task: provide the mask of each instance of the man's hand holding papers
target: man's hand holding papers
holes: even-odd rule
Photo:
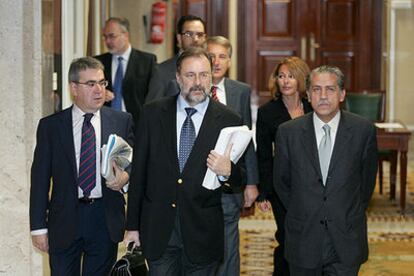
[[[247,126],[239,126],[237,127],[227,127],[222,129],[218,139],[215,146],[214,152],[223,155],[228,151],[229,157],[232,163],[237,163],[240,158],[243,154],[246,149],[252,138],[252,133]],[[206,188],[212,190],[216,189],[221,186],[219,181],[218,176],[226,177],[226,175],[217,174],[211,170],[210,166],[208,168],[202,185]]]
[[[107,180],[106,183],[107,187],[113,190],[119,191],[129,180],[129,174],[124,170],[129,166],[132,159],[132,149],[127,142],[120,137],[114,134],[110,134],[107,144],[102,147],[102,160],[101,173],[103,177]]]

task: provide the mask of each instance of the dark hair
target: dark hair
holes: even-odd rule
[[[123,31],[127,33],[131,32],[130,31],[130,24],[128,20],[129,19],[117,17],[111,17],[106,20],[106,24],[112,21],[118,23]]]
[[[297,89],[299,93],[302,97],[306,97],[306,89],[305,84],[306,78],[310,71],[310,70],[306,62],[299,58],[294,56],[288,57],[283,59],[279,64],[277,64],[273,70],[269,79],[269,89],[271,94],[274,98],[278,98],[281,96],[280,89],[277,83],[277,79],[280,69],[282,65],[286,65],[289,71],[297,82]]]
[[[177,72],[180,72],[182,63],[186,58],[195,57],[206,57],[209,62],[210,66],[211,69],[212,67],[212,59],[204,49],[197,47],[190,47],[182,52],[179,56],[176,63]]]
[[[345,78],[343,73],[338,67],[334,66],[326,65],[322,65],[312,70],[308,76],[306,80],[306,89],[309,91],[311,84],[312,79],[314,75],[318,74],[327,73],[332,74],[336,76],[337,84],[340,90],[344,90],[344,78]]]
[[[83,57],[75,59],[72,61],[69,69],[68,76],[68,81],[71,82],[78,82],[79,80],[79,73],[88,69],[99,69],[103,71],[104,71],[104,67],[102,63],[98,60],[92,57],[88,56],[87,57]]]
[[[206,27],[205,23],[200,17],[192,15],[184,15],[183,17],[182,15],[178,21],[177,26],[177,34],[181,34],[183,29],[184,24],[189,21],[199,21],[203,24],[204,30],[205,33],[206,31]]]

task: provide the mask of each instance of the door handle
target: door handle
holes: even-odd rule
[[[302,36],[301,39],[301,59],[305,61],[306,61],[307,55],[307,40],[305,36]]]
[[[316,58],[316,49],[320,48],[320,44],[315,42],[315,38],[314,33],[311,33],[310,36],[310,60],[313,62],[315,62]]]

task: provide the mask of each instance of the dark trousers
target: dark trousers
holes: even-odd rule
[[[77,236],[70,246],[66,249],[49,252],[51,272],[51,276],[75,276],[79,275],[88,276],[104,276],[108,275],[110,270],[116,259],[118,245],[111,240],[107,229],[104,208],[103,199],[90,204],[84,203],[79,203],[79,221],[77,227]]]
[[[268,199],[271,204],[277,228],[277,230],[275,234],[275,238],[279,245],[274,249],[274,270],[273,275],[282,276],[289,276],[289,265],[284,256],[285,242],[285,224],[286,210],[283,205],[279,198],[276,194],[272,194]]]
[[[326,234],[322,245],[322,257],[321,264],[317,267],[313,269],[306,268],[300,267],[290,263],[290,271],[292,276],[357,276],[360,266],[350,267],[340,263],[339,259],[336,253],[335,249],[328,232],[326,230]],[[352,252],[349,253],[352,254]]]
[[[215,271],[217,270],[218,262],[214,262],[209,264],[195,264],[190,261],[186,255],[184,251],[182,237],[179,220],[178,213],[177,211],[177,215],[174,228],[166,249],[162,256],[158,259],[153,261],[148,261],[149,269],[149,275],[152,276],[210,276],[214,275]]]
[[[243,198],[243,193],[226,194],[224,192],[221,197],[224,219],[224,258],[220,265],[216,275],[219,276],[240,276],[240,263],[239,242],[240,244],[239,236],[239,232],[238,225],[242,206]]]

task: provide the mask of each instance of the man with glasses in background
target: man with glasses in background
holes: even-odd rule
[[[191,47],[204,47],[206,38],[206,29],[205,22],[199,17],[192,15],[185,15],[180,18],[177,24],[177,30],[176,39],[180,50],[178,54],[158,65],[156,72],[150,82],[148,95],[146,101],[147,102],[166,96],[178,95],[179,91],[179,87],[175,79],[176,77],[176,62],[181,52]]]
[[[112,17],[107,20],[103,30],[103,38],[106,46],[109,52],[95,57],[102,62],[105,68],[104,72],[109,84],[107,88],[107,104],[113,108],[131,113],[136,123],[138,121],[139,115],[148,93],[148,87],[156,66],[156,56],[150,53],[145,52],[132,48],[130,42],[129,21],[125,18],[120,18]]]
[[[102,62],[90,57],[75,59],[69,69],[69,87],[74,103],[71,107],[40,120],[37,131],[37,140],[31,172],[30,207],[30,226],[33,245],[38,249],[49,254],[51,275],[108,275],[110,269],[116,259],[118,243],[123,239],[125,220],[125,201],[121,189],[129,180],[129,168],[125,171],[112,164],[116,179],[106,182],[101,176],[101,145],[107,141],[110,134],[115,134],[123,138],[132,146],[133,140],[133,122],[132,115],[103,106],[105,99],[105,89],[109,82],[105,81]]]

